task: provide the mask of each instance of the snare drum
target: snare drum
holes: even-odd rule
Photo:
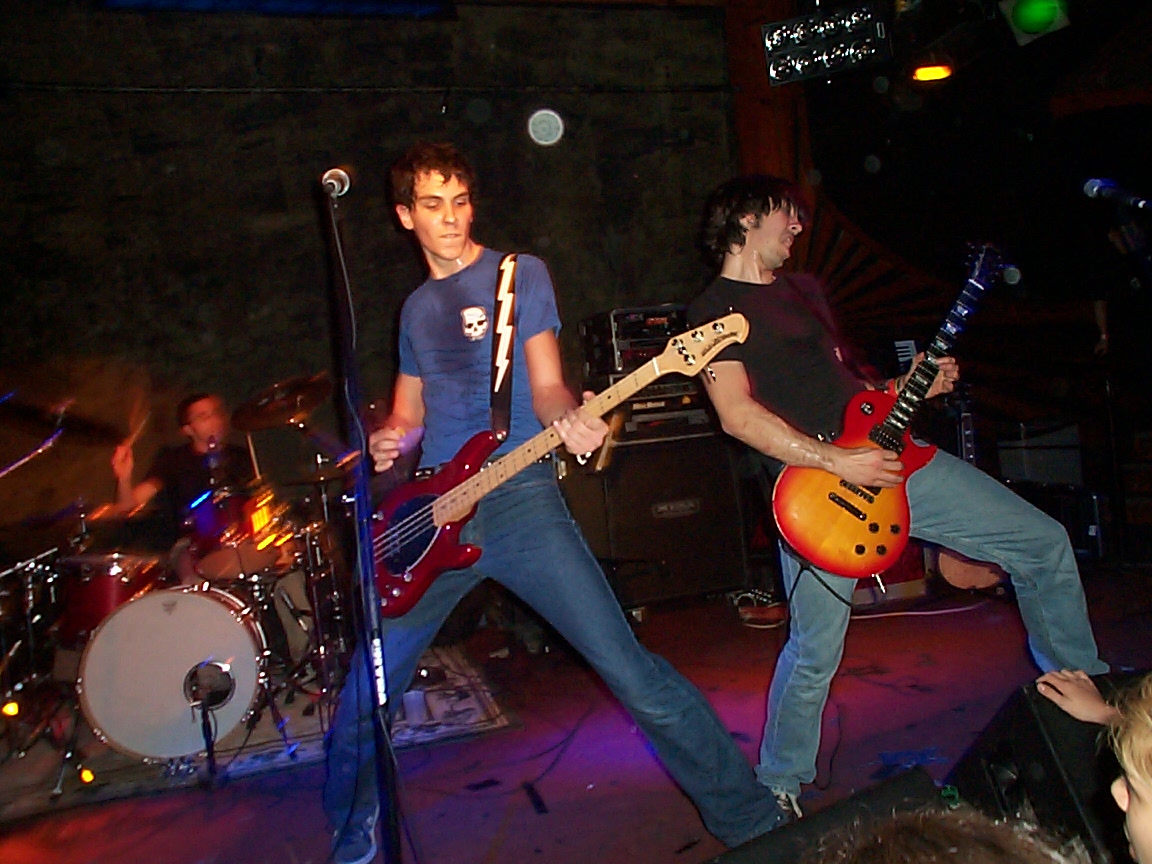
[[[99,738],[121,753],[147,761],[173,759],[205,751],[200,704],[202,699],[211,712],[215,742],[219,742],[246,718],[256,702],[260,675],[260,661],[266,646],[262,630],[238,598],[218,589],[169,588],[145,593],[113,612],[93,634],[81,658],[77,689],[82,711]]]
[[[61,577],[60,590],[64,606],[57,632],[59,643],[65,647],[79,647],[105,618],[134,597],[151,589],[166,571],[159,558],[114,553],[71,556],[58,561],[56,566]]]
[[[287,506],[276,502],[272,492],[265,488],[257,489],[252,496],[222,488],[202,496],[190,507],[188,521],[193,533],[191,548],[194,572],[202,579],[215,583],[230,583],[242,577],[266,573],[282,567],[294,560],[294,531],[286,520]]]

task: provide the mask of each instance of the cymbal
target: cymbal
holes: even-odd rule
[[[321,485],[331,482],[344,480],[347,475],[347,470],[335,465],[327,465],[308,475],[283,482],[288,486],[313,485]]]
[[[5,528],[42,528],[78,522],[82,519],[90,523],[105,523],[126,521],[139,511],[125,511],[109,503],[98,505],[90,509],[84,499],[78,499],[52,513],[27,517],[19,522]]]
[[[332,385],[325,371],[312,376],[302,376],[281,381],[261,391],[254,397],[234,411],[232,417],[232,426],[241,431],[257,431],[285,425],[297,425],[306,421],[310,412],[331,394]]]
[[[43,437],[49,436],[57,429],[61,429],[65,434],[95,445],[117,445],[124,437],[124,433],[112,425],[69,413],[66,405],[62,407],[45,407],[17,399],[8,399],[0,404],[0,423]]]

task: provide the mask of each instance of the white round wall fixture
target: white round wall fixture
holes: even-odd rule
[[[534,111],[528,120],[527,129],[530,138],[537,144],[543,146],[551,146],[560,141],[564,133],[564,123],[558,112],[545,108]]]

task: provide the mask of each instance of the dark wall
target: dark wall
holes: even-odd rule
[[[174,431],[170,402],[187,388],[220,390],[235,405],[275,381],[331,366],[324,232],[314,190],[325,168],[350,165],[354,186],[339,202],[360,330],[359,359],[365,396],[385,394],[393,373],[394,323],[403,298],[423,275],[408,239],[395,225],[386,189],[388,164],[417,137],[453,140],[475,161],[482,181],[476,236],[487,245],[539,254],[552,269],[564,322],[565,361],[578,384],[577,320],[604,309],[688,299],[708,278],[692,243],[703,195],[735,166],[721,9],[536,8],[458,5],[452,20],[271,18],[218,14],[109,12],[91,3],[16,2],[0,10],[0,123],[0,168],[8,186],[0,201],[0,383],[40,402],[77,395],[72,411],[127,432],[131,414],[155,407],[140,457]],[[560,112],[568,128],[559,145],[539,148],[525,134],[528,115],[545,105]],[[91,441],[82,485],[110,493],[106,443]],[[5,460],[34,437],[30,427],[0,438]]]

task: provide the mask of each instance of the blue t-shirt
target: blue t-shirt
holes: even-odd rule
[[[428,279],[406,299],[400,316],[399,367],[401,373],[422,379],[425,410],[422,466],[432,466],[450,460],[473,434],[491,427],[490,407],[491,360],[496,283],[501,253],[486,248],[478,259],[463,270],[444,279]],[[543,428],[534,412],[523,343],[548,328],[559,334],[560,324],[551,280],[543,261],[527,254],[517,258],[514,363],[509,437],[498,450],[501,454],[536,436]]]

